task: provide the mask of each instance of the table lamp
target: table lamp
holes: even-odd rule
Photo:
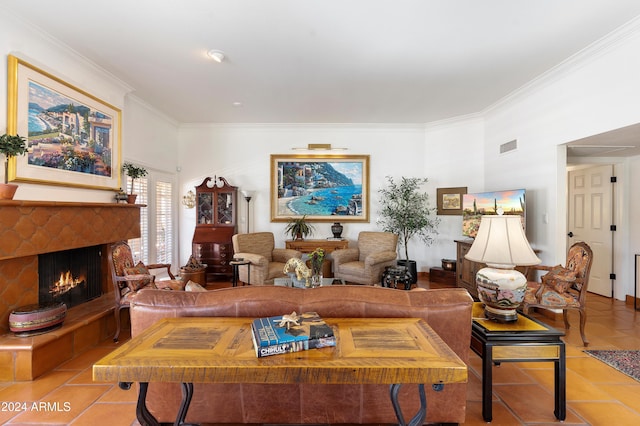
[[[487,215],[481,217],[481,223],[476,237],[465,258],[475,262],[484,263],[488,266],[478,271],[476,278],[479,300],[485,304],[485,317],[500,322],[511,322],[517,320],[517,309],[523,301],[528,281],[522,273],[514,269],[515,266],[526,266],[535,265],[541,262],[529,245],[522,224],[520,216],[512,215]]]

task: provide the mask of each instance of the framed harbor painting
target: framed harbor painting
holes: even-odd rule
[[[109,190],[120,189],[121,123],[121,111],[92,95],[79,89],[52,75],[14,56],[8,55],[8,113],[7,134],[19,134],[27,139],[28,151],[26,155],[15,157],[9,165],[9,180],[56,185]]]
[[[285,222],[305,215],[309,221],[369,222],[369,155],[326,155],[271,155],[271,222]]]

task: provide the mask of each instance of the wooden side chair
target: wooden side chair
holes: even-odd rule
[[[170,269],[171,264],[157,264],[145,265],[141,262],[134,264],[132,253],[127,241],[120,241],[110,245],[108,253],[108,262],[111,274],[112,282],[114,287],[115,309],[114,313],[116,325],[116,330],[113,340],[117,343],[119,336],[121,327],[120,316],[120,311],[125,308],[129,308],[131,302],[135,297],[139,290],[146,288],[155,288],[171,290],[180,290],[184,289],[184,285],[180,280],[176,280]],[[150,272],[150,270],[166,269],[166,273],[171,278],[168,280],[156,281],[156,276]]]
[[[572,245],[568,252],[566,266],[558,265],[553,267],[537,265],[529,267],[529,270],[544,270],[549,272],[541,277],[541,282],[528,282],[523,305],[523,312],[528,313],[531,308],[554,309],[562,309],[566,329],[570,328],[567,315],[567,310],[577,310],[580,314],[580,332],[584,347],[589,344],[584,331],[586,320],[586,297],[590,271],[593,259],[592,249],[585,242],[579,242]]]

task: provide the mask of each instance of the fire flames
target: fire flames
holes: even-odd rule
[[[73,277],[70,271],[60,273],[60,277],[58,281],[54,282],[52,286],[49,291],[54,297],[59,296],[66,293],[79,285],[84,284],[84,279],[76,278]]]

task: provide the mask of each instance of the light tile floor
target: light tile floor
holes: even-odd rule
[[[0,423],[11,425],[37,424],[42,425],[137,425],[135,418],[136,391],[133,387],[130,391],[120,390],[116,384],[93,383],[91,376],[92,363],[114,349],[116,345],[109,340],[32,382],[0,383]],[[567,418],[564,425],[640,425],[640,383],[585,354],[577,327],[578,313],[570,315],[570,322],[576,326],[568,330],[564,339],[567,344]],[[553,363],[506,363],[494,368],[493,425],[528,425],[561,424],[553,416]],[[623,302],[589,294],[588,299],[588,317],[586,331],[592,349],[640,349],[640,314]],[[486,424],[481,417],[481,359],[472,353],[470,363],[466,425]],[[536,315],[540,319],[555,327],[563,329],[563,322]],[[442,287],[420,280],[419,285],[426,288]],[[128,337],[124,332],[120,341],[125,341]]]

